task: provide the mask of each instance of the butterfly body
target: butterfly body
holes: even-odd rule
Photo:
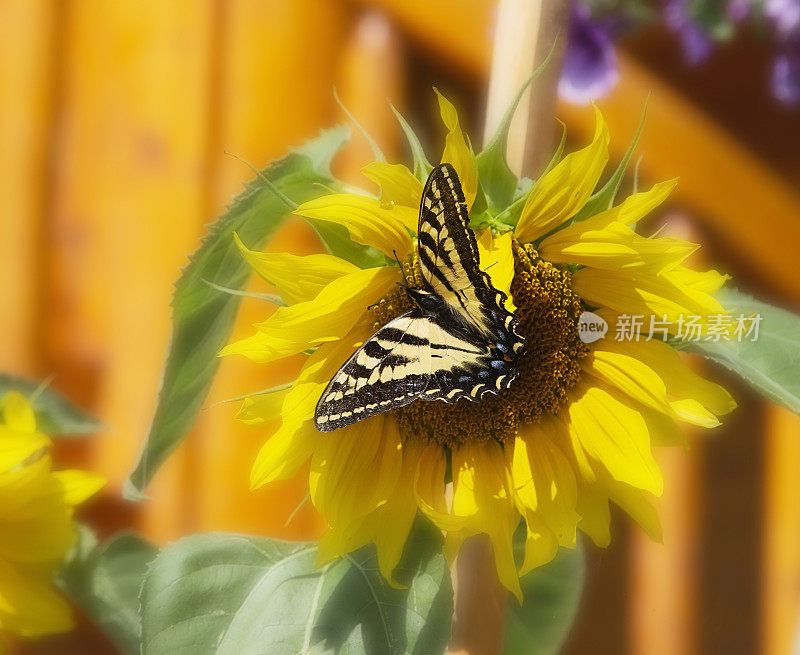
[[[455,402],[462,397],[477,403],[486,393],[496,393],[508,387],[517,376],[516,361],[523,353],[523,340],[515,331],[517,319],[505,306],[506,294],[494,287],[488,275],[481,270],[476,238],[468,224],[468,215],[458,177],[450,164],[441,164],[431,172],[421,199],[417,252],[423,283],[422,289],[405,288],[415,308],[381,328],[356,351],[334,376],[317,404],[315,422],[319,431],[330,431],[378,413],[406,405],[418,399]]]

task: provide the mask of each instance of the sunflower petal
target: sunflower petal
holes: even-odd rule
[[[458,174],[466,200],[467,209],[471,208],[477,194],[478,182],[478,173],[474,156],[461,129],[457,112],[452,103],[434,87],[438,99],[441,117],[444,124],[448,131],[445,140],[445,146],[441,161],[452,164]]]
[[[646,423],[640,413],[620,400],[616,395],[600,387],[582,384],[573,391],[569,409],[570,428],[588,455],[601,463],[615,479],[658,495],[663,492],[663,478],[650,450],[650,438]]]
[[[313,454],[309,484],[312,502],[331,525],[347,525],[357,518],[362,517],[388,501],[395,489],[400,475],[402,464],[401,442],[397,430],[383,430],[385,420],[393,421],[390,417],[380,414],[338,430],[334,438],[320,440]]]
[[[50,580],[29,574],[27,570],[18,568],[0,559],[0,626],[5,631],[25,637],[34,637],[67,631],[74,627],[70,605],[52,588]]]
[[[0,473],[10,470],[40,450],[51,445],[50,439],[39,433],[17,432],[4,426],[0,426]]]
[[[21,394],[15,391],[8,391],[0,402],[0,413],[2,413],[3,424],[10,429],[20,432],[35,432],[36,428],[36,421],[35,414],[31,405],[27,399]]]
[[[98,474],[91,472],[79,470],[63,470],[54,472],[53,476],[62,486],[63,497],[66,503],[71,506],[76,506],[84,502],[103,488],[107,482],[106,478]]]
[[[582,208],[593,192],[608,160],[609,133],[599,108],[595,107],[596,127],[593,141],[586,148],[569,154],[539,180],[527,198],[515,231],[517,240],[524,243],[531,242],[546,234],[572,217]]]
[[[581,360],[581,364],[585,372],[590,374],[622,392],[631,398],[642,403],[647,406],[667,414],[671,413],[671,408],[667,398],[667,391],[664,383],[655,371],[639,360],[617,352],[595,349],[589,356]]]
[[[509,231],[493,238],[491,230],[487,229],[479,235],[477,241],[479,252],[481,268],[488,274],[494,287],[506,294],[506,308],[513,312],[515,308],[510,289],[514,274],[514,259],[512,246],[513,240],[513,234]]]
[[[301,205],[294,213],[304,217],[336,223],[344,226],[354,241],[363,245],[373,246],[389,257],[393,257],[394,251],[402,260],[411,252],[412,242],[409,232],[413,233],[417,230],[418,209],[401,205],[383,206],[378,199],[351,194],[333,194],[317,198]]]
[[[236,415],[237,419],[246,425],[259,426],[280,419],[282,406],[285,399],[289,392],[289,388],[274,392],[261,394],[254,396],[245,398],[239,411]]]
[[[634,273],[622,270],[604,270],[593,268],[584,268],[573,275],[572,282],[573,290],[583,298],[593,304],[609,308],[621,314],[662,317],[666,316],[671,323],[671,329],[677,329],[678,321],[681,316],[699,316],[703,317],[725,313],[721,305],[711,296],[704,292],[692,289],[669,277],[670,272],[658,276]]]
[[[264,444],[257,455],[252,467],[250,477],[250,488],[254,489],[278,480],[292,478],[300,468],[304,464],[310,459],[320,439],[320,434],[311,420],[304,422],[284,422],[280,427]]]
[[[247,248],[235,232],[234,234],[235,241],[246,262],[266,281],[277,289],[282,299],[289,304],[313,300],[323,288],[333,281],[343,276],[359,270],[354,264],[329,254],[316,254],[301,256],[285,253],[269,253],[252,251]]]
[[[698,245],[674,238],[646,238],[638,235],[620,222],[610,222],[601,229],[594,229],[587,221],[568,226],[542,241],[539,248],[539,253],[545,260],[555,263],[574,263],[598,268],[646,270],[650,272],[660,273],[676,266],[697,250]]]
[[[258,332],[252,336],[229,345],[222,349],[219,355],[241,354],[257,362],[267,362],[300,352],[314,345],[340,339],[356,324],[371,303],[385,294],[399,278],[399,270],[395,267],[378,267],[356,271],[335,280],[322,289],[316,299],[277,309],[266,321],[257,325]]]
[[[526,530],[525,550],[523,562],[517,575],[523,576],[532,570],[549,562],[555,557],[558,549],[558,543],[555,536],[533,512],[525,512]]]
[[[613,222],[617,222],[627,226],[631,227],[665,201],[675,188],[678,182],[677,178],[654,184],[650,190],[633,194],[618,205],[589,218],[581,224],[564,229],[570,229],[584,224],[588,229],[601,229]]]
[[[381,203],[392,205],[401,205],[418,211],[423,190],[422,184],[407,167],[401,164],[391,164],[384,162],[375,161],[368,164],[361,169],[362,174],[380,187],[381,191]]]

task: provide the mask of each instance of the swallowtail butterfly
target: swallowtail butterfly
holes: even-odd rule
[[[415,308],[381,328],[358,349],[333,377],[316,405],[315,420],[318,431],[330,431],[376,414],[406,405],[417,399],[454,402],[462,398],[477,402],[486,394],[506,389],[517,376],[516,361],[523,353],[523,339],[516,333],[517,317],[505,308],[506,294],[493,286],[489,277],[481,268],[475,234],[468,226],[469,217],[462,188],[455,169],[447,163],[435,167],[428,178],[422,195],[418,231],[418,260],[424,282],[422,289],[405,288]]]

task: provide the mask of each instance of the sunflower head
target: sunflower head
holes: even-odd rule
[[[430,165],[423,158],[415,164],[418,177],[403,165],[375,161],[363,167],[364,176],[377,185],[380,193],[331,193],[301,205],[298,216],[345,226],[352,240],[382,252],[386,264],[363,269],[330,253],[301,257],[280,253],[255,253],[239,242],[242,253],[287,302],[258,326],[254,335],[224,348],[262,363],[305,351],[310,354],[292,388],[246,399],[240,416],[249,423],[278,425],[257,456],[250,478],[254,487],[292,476],[310,460],[309,495],[329,526],[320,543],[320,564],[374,541],[384,576],[391,581],[414,517],[421,512],[445,533],[446,553],[453,556],[466,536],[485,532],[491,538],[499,580],[520,597],[519,575],[553,558],[559,546],[575,547],[578,528],[603,547],[609,543],[609,500],[621,506],[656,539],[661,531],[651,500],[662,493],[662,477],[652,454],[653,446],[682,444],[677,420],[712,429],[735,404],[725,389],[694,374],[670,344],[679,334],[680,316],[698,316],[701,323],[725,311],[712,295],[727,279],[715,271],[695,272],[683,264],[697,246],[677,239],[641,235],[636,223],[665,200],[676,182],[662,182],[617,204],[597,202],[596,186],[608,160],[609,134],[600,111],[595,108],[596,130],[589,145],[554,162],[538,181],[519,180],[498,184],[496,167],[481,165],[489,155],[474,156],[452,103],[436,91],[446,134],[442,162],[451,163],[460,179],[477,242],[480,265],[516,316],[526,350],[516,363],[517,375],[511,386],[476,402],[417,401],[324,434],[314,427],[315,406],[332,377],[360,345],[378,329],[413,306],[401,286],[422,288],[416,236],[423,186]],[[619,327],[633,314],[667,324],[663,338],[615,339]],[[608,324],[607,337],[588,342],[578,328],[586,311]],[[521,523],[526,535],[524,561],[514,561],[512,540]],[[518,189],[506,198],[497,189]]]
[[[8,392],[0,402],[0,632],[24,636],[37,636],[65,631],[73,627],[69,604],[53,589],[53,578],[77,538],[73,521],[74,508],[94,494],[105,484],[105,480],[96,474],[73,470],[53,471],[49,453],[50,439],[37,430],[35,414],[29,402],[20,393]]]

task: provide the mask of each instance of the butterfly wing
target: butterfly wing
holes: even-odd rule
[[[469,218],[464,195],[455,169],[448,163],[436,166],[429,176],[422,195],[418,233],[418,256],[422,275],[430,290],[442,297],[455,314],[487,335],[503,354],[515,359],[522,353],[523,341],[515,332],[518,319],[505,308],[506,294],[493,286],[488,275],[480,269],[480,259],[475,234],[468,226]]]
[[[408,404],[420,396],[427,386],[431,377],[431,353],[428,336],[430,323],[417,309],[391,321],[372,336],[354,353],[333,378],[318,401],[315,414],[316,427],[324,433],[353,423],[364,418]]]
[[[431,353],[431,378],[422,396],[426,400],[442,400],[451,403],[463,398],[477,403],[488,393],[494,393],[508,388],[518,374],[517,367],[494,346],[476,333],[471,335],[460,330],[454,330],[454,326],[433,319],[428,331]]]

